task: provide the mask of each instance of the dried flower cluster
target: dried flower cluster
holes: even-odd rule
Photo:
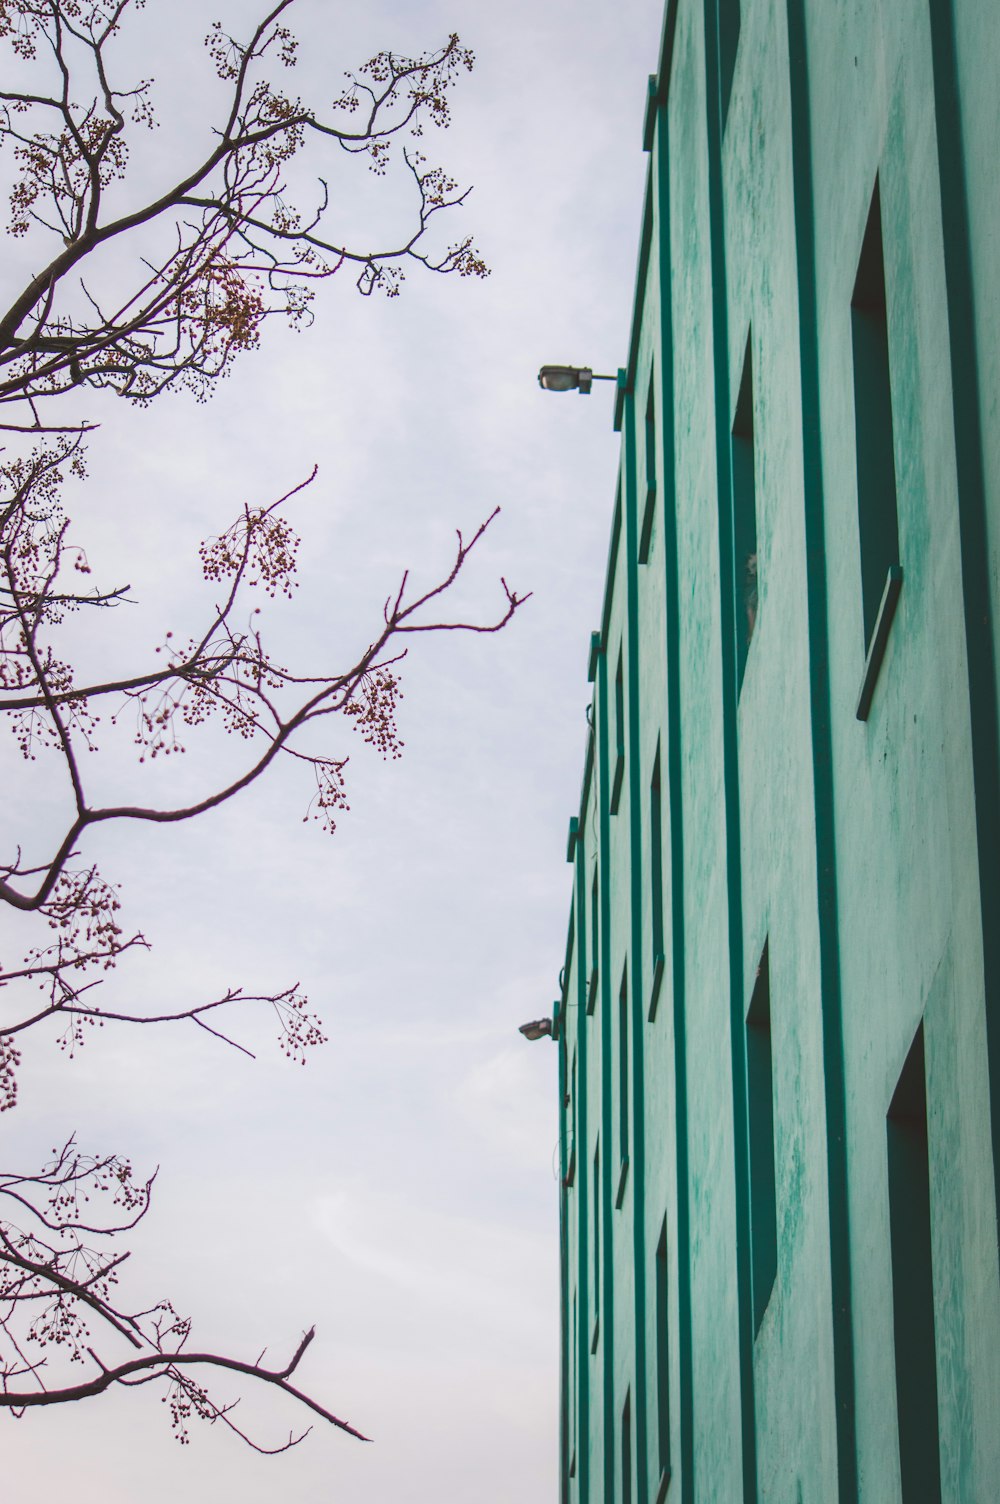
[[[0,710],[27,761],[47,754],[61,770],[68,805],[66,831],[46,858],[26,864],[20,849],[0,856],[0,904],[46,921],[48,939],[29,948],[17,965],[0,965],[0,986],[9,998],[40,988],[44,999],[0,1020],[0,1106],[16,1101],[14,1037],[45,1019],[57,1019],[62,1047],[72,1055],[84,1042],[85,1030],[106,1020],[141,1021],[143,1016],[107,1011],[94,991],[125,952],[148,948],[144,934],[122,930],[119,892],[78,855],[89,828],[112,821],[153,825],[188,820],[231,799],[264,773],[279,755],[309,767],[316,787],[307,812],[331,833],[346,809],[347,752],[304,750],[300,734],[309,726],[338,717],[387,761],[403,752],[396,719],[401,693],[399,669],[406,633],[449,630],[498,631],[522,602],[503,582],[504,608],[496,620],[483,624],[428,619],[430,606],[452,584],[493,517],[466,542],[459,533],[453,564],[442,581],[410,599],[407,575],[386,605],[377,631],[359,658],[344,671],[327,664],[312,672],[283,666],[270,655],[257,607],[247,607],[244,596],[258,587],[275,600],[293,598],[299,541],[282,510],[303,485],[267,506],[246,506],[235,524],[199,548],[203,577],[221,591],[207,622],[181,640],[170,630],[152,653],[149,672],[79,684],[70,663],[72,617],[81,610],[112,610],[124,600],[124,588],[79,590],[76,580],[83,552],[73,544],[61,497],[60,481],[80,465],[80,436],[60,436],[36,447],[29,463],[0,464]],[[179,808],[146,805],[134,798],[111,807],[92,802],[84,755],[98,753],[100,732],[113,737],[131,717],[138,764],[187,750],[190,737],[213,720],[245,748],[240,760],[220,784],[207,771],[204,797]],[[296,1060],[324,1038],[318,1021],[294,987],[266,998],[279,1014],[281,1047]],[[222,997],[178,1009],[169,1016],[207,1026],[206,1015],[250,996],[235,988]],[[111,701],[103,721],[97,706]]]
[[[190,1417],[221,1423],[259,1452],[283,1452],[308,1435],[308,1428],[275,1447],[262,1447],[232,1419],[233,1404],[217,1404],[196,1374],[213,1367],[274,1386],[348,1434],[365,1439],[356,1429],[295,1387],[290,1381],[314,1333],[303,1336],[289,1362],[280,1369],[187,1349],[192,1323],[178,1316],[169,1300],[136,1312],[123,1304],[119,1291],[120,1273],[131,1255],[114,1241],[141,1221],[148,1210],[154,1177],[138,1182],[130,1163],[118,1155],[96,1156],[81,1153],[72,1137],[35,1174],[0,1170],[0,1404],[16,1417],[29,1408],[97,1396],[115,1384],[130,1386],[161,1382],[175,1437],[186,1444]],[[113,1335],[131,1356],[114,1364],[105,1363],[95,1350],[96,1332],[107,1341]],[[67,1382],[65,1366],[83,1368],[84,1374]],[[53,1367],[61,1373],[57,1386],[48,1382]]]
[[[0,962],[0,1113],[16,1105],[19,1034],[49,1019],[59,1025],[59,1045],[73,1056],[89,1030],[110,1023],[190,1022],[249,1055],[247,1048],[217,1026],[221,1010],[268,1004],[277,1018],[279,1048],[300,1063],[326,1036],[297,985],[267,995],[236,988],[160,1015],[103,1005],[99,988],[125,953],[149,948],[142,932],[123,928],[119,892],[81,854],[91,827],[113,821],[149,826],[187,820],[234,797],[265,772],[277,756],[288,756],[310,768],[316,787],[309,811],[330,832],[346,808],[347,752],[304,750],[299,736],[312,723],[344,724],[387,760],[402,755],[396,719],[401,693],[399,671],[407,634],[456,630],[498,632],[523,601],[505,584],[498,618],[487,622],[439,620],[433,613],[494,518],[489,517],[467,541],[460,533],[451,565],[438,583],[414,593],[405,573],[363,653],[345,670],[322,664],[312,671],[282,666],[269,653],[254,590],[277,603],[293,600],[299,542],[283,510],[302,485],[269,505],[247,505],[232,526],[200,547],[201,574],[218,592],[216,604],[198,631],[164,635],[145,673],[81,683],[72,666],[72,626],[77,612],[120,607],[126,590],[90,585],[91,565],[72,535],[62,500],[63,481],[84,471],[78,433],[39,440],[29,455],[0,464],[0,711],[27,762],[48,757],[66,792],[67,828],[46,855],[26,859],[20,846],[0,855],[0,903],[42,927],[44,935],[16,961]],[[289,1382],[312,1334],[307,1334],[284,1369],[272,1370],[217,1354],[188,1352],[188,1327],[166,1302],[135,1314],[117,1303],[118,1270],[127,1257],[114,1240],[146,1212],[151,1181],[138,1188],[124,1158],[85,1158],[70,1141],[39,1174],[0,1174],[0,1197],[17,1202],[20,1220],[0,1218],[0,1406],[16,1416],[30,1406],[91,1398],[115,1384],[162,1382],[174,1433],[184,1443],[192,1417],[223,1423],[260,1450],[283,1450],[302,1438],[298,1433],[276,1448],[264,1448],[236,1426],[230,1405],[217,1403],[197,1374],[210,1366],[274,1385],[343,1430],[360,1434]],[[235,740],[242,762],[220,785],[208,781],[203,797],[184,807],[92,801],[86,760],[133,715],[137,763],[184,750],[199,728],[215,719]],[[99,1224],[80,1211],[83,1201],[107,1196],[128,1217]],[[115,1362],[103,1351],[109,1339],[132,1345],[137,1353]],[[64,1363],[90,1370],[71,1382]]]
[[[347,78],[347,86],[325,113],[276,86],[272,70],[295,67],[297,44],[284,19],[294,0],[279,0],[244,41],[214,23],[205,41],[216,73],[229,89],[228,108],[215,126],[213,150],[152,200],[142,173],[131,174],[128,131],[157,126],[150,79],[117,84],[115,42],[137,0],[0,0],[0,36],[30,73],[25,88],[0,90],[0,143],[15,174],[10,194],[10,234],[31,239],[42,267],[0,317],[0,407],[31,407],[28,424],[15,417],[3,427],[37,427],[42,401],[81,386],[107,388],[143,405],[170,386],[185,386],[202,400],[238,354],[257,347],[264,322],[275,314],[299,326],[310,319],[314,285],[351,265],[360,291],[397,295],[407,266],[416,263],[436,272],[482,277],[489,271],[469,236],[435,251],[432,224],[438,213],[460,207],[468,193],[406,141],[422,136],[426,121],[443,128],[450,124],[450,91],[459,73],[473,69],[474,55],[452,34],[443,46],[414,58],[383,51]],[[354,248],[337,231],[321,161],[312,203],[296,203],[286,180],[287,166],[306,149],[362,158],[381,176],[397,151],[414,200],[410,228],[397,243],[375,250]],[[95,269],[99,254],[140,230],[160,248],[135,260],[133,277],[123,285],[118,270],[106,287]]]
[[[219,1023],[235,1008],[270,1007],[284,1055],[299,1063],[325,1039],[321,1023],[297,985],[258,994],[238,986],[158,1012],[104,1002],[109,971],[149,948],[143,932],[123,924],[121,896],[86,853],[93,828],[113,822],[139,830],[189,820],[234,798],[284,756],[306,765],[315,790],[306,813],[332,832],[347,803],[342,725],[388,760],[401,756],[399,666],[407,634],[456,630],[498,632],[523,602],[507,585],[495,620],[440,620],[435,611],[493,518],[458,546],[438,583],[414,592],[405,573],[352,665],[284,666],[269,651],[260,600],[284,606],[295,597],[299,541],[287,517],[288,503],[314,476],[274,502],[247,504],[233,525],[201,545],[199,564],[215,603],[193,630],[164,632],[142,672],[81,678],[74,667],[73,623],[79,613],[120,608],[129,587],[99,588],[62,504],[65,482],[85,475],[81,422],[60,422],[56,398],[81,387],[106,388],[141,405],[173,385],[204,397],[239,352],[257,347],[265,320],[278,313],[296,324],[310,318],[311,285],[353,263],[360,291],[396,294],[406,265],[483,277],[487,267],[468,238],[435,255],[427,246],[434,216],[465,201],[456,183],[405,140],[449,123],[449,90],[474,59],[453,34],[441,48],[412,59],[385,50],[356,72],[326,116],[275,86],[272,70],[294,66],[297,44],[285,21],[294,0],[278,0],[245,41],[214,24],[206,38],[210,59],[230,95],[210,152],[153,201],[130,165],[129,132],[156,126],[150,79],[116,83],[115,39],[140,0],[0,0],[0,39],[25,77],[21,88],[0,88],[0,147],[11,170],[9,233],[30,242],[40,269],[0,315],[0,425],[24,449],[0,452],[0,711],[25,762],[51,766],[53,804],[64,799],[65,827],[44,852],[34,831],[0,849],[0,907],[27,928],[20,955],[0,957],[0,1114],[16,1106],[21,1033],[48,1022],[71,1057],[93,1027],[185,1021],[250,1055]],[[222,1423],[258,1450],[284,1451],[301,1433],[272,1449],[259,1446],[210,1395],[204,1375],[215,1369],[277,1388],[336,1428],[361,1434],[291,1382],[314,1333],[309,1330],[281,1369],[190,1348],[190,1324],[166,1301],[135,1311],[122,1295],[123,1235],[147,1214],[154,1177],[139,1179],[122,1155],[84,1155],[71,1137],[38,1172],[0,1171],[0,1407],[9,1413],[95,1397],[118,1385],[157,1384],[180,1442],[192,1417]],[[322,176],[311,207],[289,200],[284,170],[308,146],[361,157],[381,177],[397,144],[414,202],[412,229],[398,245],[361,252],[338,240]],[[188,752],[209,723],[228,734],[233,763],[224,775],[206,760],[202,794],[184,805],[157,804],[149,795],[149,763]],[[95,796],[92,757],[122,737],[134,747],[136,783],[110,804]],[[110,292],[101,292],[101,252],[120,243],[130,250],[131,277],[117,264]],[[301,734],[321,722],[329,734],[325,751]]]

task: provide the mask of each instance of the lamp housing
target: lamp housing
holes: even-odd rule
[[[582,394],[589,394],[594,376],[592,368],[555,365],[545,365],[540,370],[538,376],[539,385],[545,390],[559,392],[577,390]]]
[[[528,1041],[535,1041],[553,1034],[553,1020],[549,1017],[531,1021],[520,1026],[519,1031]]]

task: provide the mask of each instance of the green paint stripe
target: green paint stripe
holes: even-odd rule
[[[807,600],[810,664],[810,700],[816,844],[831,1270],[833,1344],[839,1501],[849,1504],[858,1497],[849,1215],[847,1187],[846,1119],[835,836],[826,565],[825,556],[814,205],[808,63],[804,0],[788,0],[789,64],[792,124],[793,189],[798,283]]]
[[[625,399],[625,500],[628,726],[628,775],[630,850],[630,920],[629,999],[631,1006],[632,1104],[632,1137],[630,1174],[632,1182],[635,1370],[633,1382],[637,1495],[637,1504],[646,1504],[648,1493],[647,1439],[646,1326],[645,1145],[645,1094],[644,1090],[645,1006],[642,957],[643,864],[642,859],[642,776],[639,704],[638,505],[635,392],[631,391]]]
[[[968,190],[962,134],[953,0],[930,0],[935,112],[941,192],[959,509],[959,524],[968,670],[985,987],[987,1045],[996,1215],[1000,1218],[1000,889],[1000,736],[997,697],[995,628],[989,578],[988,501],[983,448],[981,387],[976,345],[976,325]]]
[[[622,515],[620,488],[616,500],[613,518],[605,587],[600,634],[600,651],[602,656],[606,655],[608,630],[612,610],[617,568],[617,559],[620,540]]]
[[[579,833],[584,835],[584,830],[587,804],[589,799],[595,758],[595,736],[592,724],[588,733],[583,779],[582,783],[578,819]],[[591,705],[591,713],[593,713],[593,705]]]
[[[653,163],[648,166],[644,193],[643,210],[633,306],[633,316],[627,364],[625,389],[627,393],[633,393],[636,379],[639,347],[644,311],[644,300],[652,241],[653,219]]]
[[[577,1199],[577,1321],[576,1394],[577,1416],[576,1437],[578,1499],[586,1504],[589,1498],[589,1410],[590,1314],[588,1212],[590,1175],[589,1170],[587,1069],[588,1065],[588,1021],[586,1009],[588,936],[587,927],[586,839],[577,842],[575,873],[575,909],[577,932],[577,1004],[576,1145],[577,1169],[575,1192]],[[564,1093],[561,1099],[565,1113]]]
[[[560,1112],[559,1151],[560,1179],[559,1212],[560,1284],[560,1489],[561,1504],[569,1504],[569,1324],[568,1311],[569,1289],[568,1208],[568,1191],[565,1183],[568,1165],[567,1142],[566,1086],[567,1082],[567,1032],[563,1030],[558,1046],[558,1073]]]
[[[663,96],[654,148],[657,163],[659,207],[660,345],[661,414],[657,429],[662,457],[661,508],[664,566],[666,663],[667,746],[666,773],[670,823],[671,900],[671,949],[673,1000],[676,1185],[676,1232],[678,1299],[677,1341],[680,1388],[677,1407],[681,1470],[681,1504],[694,1504],[694,1439],[689,1160],[687,1088],[685,940],[684,917],[684,831],[680,678],[680,629],[678,547],[677,539],[672,304],[672,262],[668,109]],[[665,44],[660,78],[668,81],[677,0],[673,0],[667,11],[669,50]]]
[[[722,152],[721,87],[719,0],[705,0],[706,100],[715,413],[721,614],[721,648],[723,769],[726,827],[732,1102],[733,1107],[739,1371],[744,1504],[754,1504],[757,1496],[755,1401],[753,1379],[753,1324],[750,1281],[749,1172],[743,994],[743,943],[739,782],[736,715],[738,688],[735,627],[734,548],[731,468],[728,321]]]
[[[607,654],[604,648],[598,660],[596,716],[598,727],[599,817],[599,886],[600,932],[599,955],[601,1063],[601,1198],[602,1284],[600,1314],[600,1342],[603,1359],[603,1444],[605,1504],[616,1504],[614,1373],[614,1296],[612,1218],[613,1203],[612,1170],[612,1096],[610,1023],[612,1011],[610,953],[611,921],[610,868],[610,803],[609,724]],[[615,510],[614,550],[616,554],[621,518],[620,496]],[[607,634],[602,628],[602,641],[606,646]]]

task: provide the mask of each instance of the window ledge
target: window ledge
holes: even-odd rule
[[[628,1176],[629,1162],[628,1156],[626,1154],[622,1159],[616,1195],[615,1204],[616,1209],[620,1209],[623,1203]]]
[[[892,564],[889,568],[869,647],[856,709],[856,718],[860,721],[867,720],[901,589],[902,579],[902,568],[897,564]]]

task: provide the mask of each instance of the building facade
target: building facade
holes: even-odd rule
[[[573,905],[556,1021],[561,1097],[562,1495],[565,1504],[852,1504],[991,1504],[1000,1499],[1000,760],[997,625],[1000,613],[1000,12],[994,0],[670,0],[643,128],[649,163],[631,336],[614,408],[622,444],[604,597],[588,660],[593,699],[579,808],[569,826]]]

